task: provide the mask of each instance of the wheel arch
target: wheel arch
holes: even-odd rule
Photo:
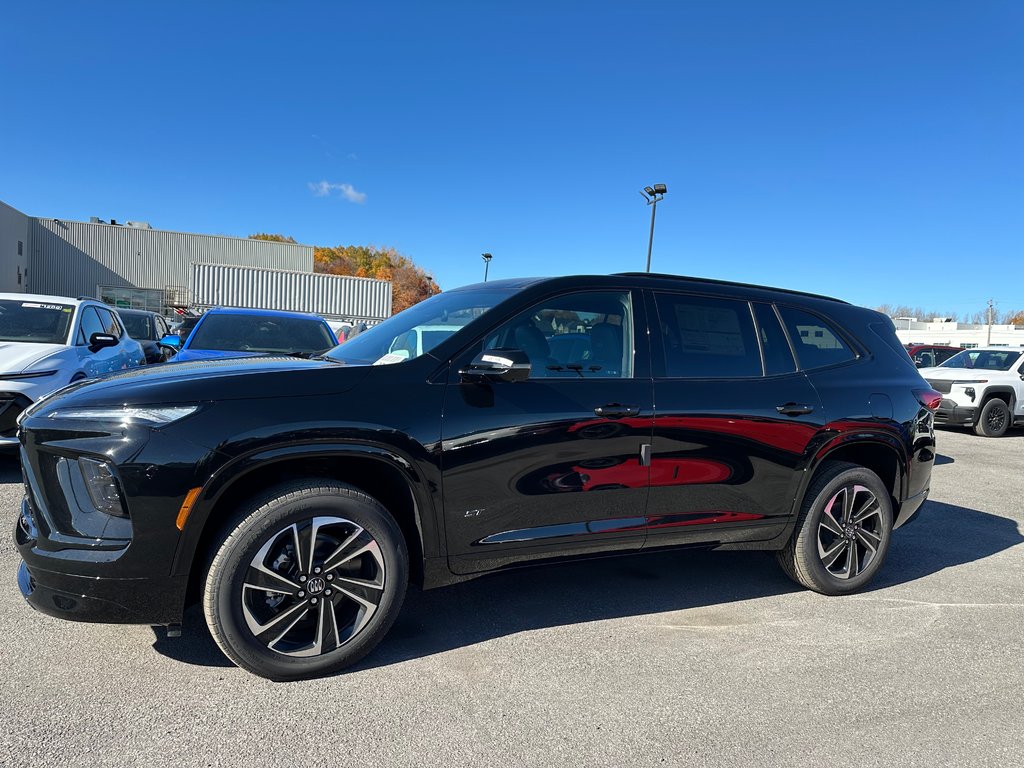
[[[172,566],[173,575],[189,575],[189,595],[194,598],[210,548],[222,533],[223,523],[233,508],[262,491],[286,481],[304,478],[325,478],[348,484],[372,496],[387,508],[401,528],[410,555],[410,580],[421,585],[423,581],[425,556],[436,552],[441,538],[436,528],[432,502],[422,479],[409,460],[393,452],[376,447],[346,444],[333,446],[303,445],[272,449],[237,459],[216,472],[205,484],[183,530]]]
[[[904,448],[896,437],[885,434],[870,434],[865,436],[840,435],[820,447],[815,453],[805,470],[805,475],[795,499],[787,536],[791,535],[806,494],[824,465],[833,461],[843,461],[870,469],[878,476],[889,491],[895,517],[900,507],[909,480],[907,455]]]
[[[1012,386],[994,386],[986,389],[979,405],[979,409],[992,398],[997,398],[1003,400],[1012,413],[1016,400],[1016,392]]]

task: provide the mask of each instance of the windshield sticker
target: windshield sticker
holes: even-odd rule
[[[58,305],[35,303],[21,303],[22,308],[46,309],[51,310],[59,311],[63,310],[67,311],[63,305]]]
[[[383,356],[374,362],[373,365],[385,365],[403,362],[409,358],[399,354],[389,353]]]

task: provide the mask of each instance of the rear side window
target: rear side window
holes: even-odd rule
[[[778,309],[795,348],[799,364],[802,369],[810,369],[826,367],[855,359],[857,355],[830,324],[818,316],[793,307],[779,305]]]
[[[795,372],[796,368],[792,353],[784,331],[773,308],[766,304],[753,304],[764,355],[765,375],[777,375]]]
[[[665,357],[665,376],[675,378],[727,378],[758,377],[762,375],[760,353],[749,304],[743,301],[667,293],[655,293]]]

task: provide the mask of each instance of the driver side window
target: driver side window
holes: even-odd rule
[[[105,333],[104,327],[100,321],[96,311],[92,306],[83,307],[78,340],[79,345],[87,345],[93,333]]]
[[[518,315],[486,338],[484,349],[505,348],[518,349],[525,352],[531,363],[530,379],[545,378],[586,379],[601,378],[631,378],[633,371],[633,341],[630,293],[626,292],[582,292],[550,299]]]

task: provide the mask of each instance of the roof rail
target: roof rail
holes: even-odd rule
[[[676,280],[715,285],[761,289],[827,300],[845,304],[850,302],[830,296],[795,290],[740,282],[660,273],[636,272],[621,272],[616,276],[641,277],[647,277],[671,280]]]

